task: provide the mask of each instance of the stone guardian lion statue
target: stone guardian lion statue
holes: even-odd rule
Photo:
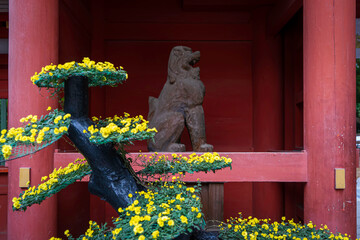
[[[187,127],[191,140],[193,151],[198,152],[209,152],[213,151],[213,146],[206,143],[205,122],[203,109],[202,105],[205,93],[205,88],[200,79],[200,67],[193,67],[200,59],[200,51],[193,52],[191,48],[183,46],[176,46],[171,51],[168,63],[168,73],[167,80],[158,98],[149,97],[149,112],[148,117],[149,123],[149,127],[155,127],[158,131],[153,140],[148,141],[148,147],[149,151],[173,152],[178,152],[185,151],[185,145],[180,143],[180,138],[185,126]]]

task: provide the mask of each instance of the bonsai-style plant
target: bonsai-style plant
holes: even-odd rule
[[[89,238],[98,239],[173,239],[177,237],[183,238],[195,229],[200,230],[204,224],[199,195],[199,185],[187,188],[181,178],[186,172],[203,171],[212,171],[231,166],[231,159],[220,156],[216,153],[206,153],[202,155],[192,154],[188,157],[174,154],[169,158],[165,156],[156,154],[148,157],[142,156],[136,161],[144,168],[136,173],[131,166],[131,161],[124,150],[124,146],[135,140],[143,140],[152,139],[157,129],[148,128],[146,120],[141,116],[131,117],[126,113],[122,116],[117,116],[100,119],[96,117],[90,119],[88,115],[88,88],[94,86],[116,86],[127,79],[127,74],[121,67],[116,68],[110,62],[96,63],[85,57],[81,63],[72,62],[56,65],[51,64],[42,68],[41,72],[34,75],[31,80],[35,85],[52,90],[54,95],[64,89],[64,106],[63,110],[47,108],[50,113],[39,118],[35,115],[30,115],[20,120],[25,126],[2,131],[0,140],[3,160],[11,160],[39,150],[60,139],[65,133],[86,159],[79,159],[64,168],[56,169],[48,176],[42,177],[42,183],[37,186],[33,186],[13,199],[13,211],[25,210],[33,204],[39,204],[44,200],[74,182],[90,174],[89,191],[106,201],[119,212],[119,217],[114,220],[115,228],[100,227],[95,231],[97,224],[93,222],[85,236],[80,236],[79,239]],[[213,235],[197,230],[197,235],[211,239]],[[67,232],[69,239],[74,238]]]
[[[85,159],[78,159],[63,168],[56,169],[47,176],[42,177],[41,184],[29,188],[13,199],[13,211],[24,211],[33,204],[40,204],[45,200],[76,181],[90,174],[89,191],[106,201],[118,212],[118,217],[113,219],[114,226],[100,225],[93,221],[89,221],[89,227],[83,235],[74,238],[69,230],[64,231],[64,237],[70,239],[123,239],[134,239],[138,240],[153,239],[204,239],[244,239],[248,240],[263,239],[349,239],[349,236],[331,233],[326,225],[317,230],[312,222],[304,225],[283,218],[281,223],[267,219],[247,218],[238,217],[219,224],[219,236],[203,231],[205,223],[199,195],[201,184],[189,187],[181,180],[186,173],[215,171],[227,167],[231,167],[232,160],[216,153],[192,154],[185,156],[176,154],[162,155],[155,153],[151,155],[141,155],[135,160],[129,158],[124,150],[124,146],[136,140],[151,140],[157,131],[153,128],[148,128],[146,120],[141,116],[131,117],[126,113],[122,116],[117,116],[100,119],[96,117],[88,118],[88,86],[116,86],[127,79],[127,73],[121,68],[116,68],[109,62],[97,63],[85,57],[81,63],[72,62],[56,65],[52,64],[43,68],[40,73],[36,73],[31,79],[35,85],[53,90],[54,96],[64,89],[64,110],[48,108],[49,114],[42,116],[30,115],[21,119],[22,127],[1,131],[0,142],[0,161],[12,160],[38,151],[59,139],[66,134],[80,152],[84,155]],[[134,172],[131,162],[135,162],[142,167],[140,171]],[[52,236],[52,240],[61,239]]]

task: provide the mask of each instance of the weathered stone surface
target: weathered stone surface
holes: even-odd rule
[[[175,152],[185,151],[185,145],[180,143],[181,135],[186,125],[189,132],[193,150],[197,152],[212,152],[213,146],[206,143],[205,123],[204,114],[202,105],[205,93],[205,88],[200,79],[200,67],[193,67],[200,59],[200,51],[193,52],[191,48],[183,46],[176,46],[171,51],[168,64],[168,75],[167,80],[158,98],[149,97],[149,113],[148,117],[149,123],[149,127],[155,127],[158,131],[153,141],[148,141],[148,147],[149,151]]]

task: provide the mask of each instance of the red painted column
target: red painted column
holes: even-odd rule
[[[305,148],[308,153],[308,182],[305,187],[304,208],[305,221],[313,221],[317,224],[327,224],[331,230],[351,234],[355,239],[356,225],[355,170],[356,166],[355,151],[355,46],[354,38],[355,34],[355,13],[356,7],[355,0],[340,1],[304,0],[304,7],[304,111],[304,142]],[[342,190],[334,190],[334,168],[344,168],[346,176],[346,188]]]
[[[260,8],[254,14],[254,24],[253,30],[254,34],[253,49],[253,99],[254,113],[253,111],[254,123],[254,150],[258,152],[263,151],[283,150],[283,106],[282,85],[281,40],[280,36],[272,36],[267,33],[267,28],[269,8]],[[279,220],[283,214],[283,184],[279,183],[253,183],[253,216],[261,218],[270,218],[275,220]]]
[[[18,127],[20,118],[29,114],[35,114],[39,116],[45,113],[48,106],[56,107],[56,99],[48,99],[48,94],[46,90],[39,92],[39,88],[31,83],[30,78],[35,72],[40,72],[42,66],[52,63],[56,64],[58,59],[58,0],[31,0],[27,1],[19,0],[13,0],[9,2],[9,58],[9,127]],[[13,212],[11,208],[13,197],[18,196],[21,190],[19,187],[19,167],[31,167],[31,185],[35,185],[39,183],[42,176],[49,174],[53,168],[53,159],[54,145],[53,145],[29,157],[25,157],[12,161],[8,162],[9,172],[9,177],[8,194],[9,198],[8,217],[8,240],[30,239],[39,240],[44,239],[48,239],[56,234],[56,198],[50,199],[45,201],[40,205],[32,206],[25,212]]]

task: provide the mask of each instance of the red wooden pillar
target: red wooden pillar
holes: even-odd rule
[[[45,90],[40,93],[38,88],[30,82],[30,77],[36,72],[40,72],[42,66],[52,63],[57,63],[58,57],[58,0],[32,0],[28,1],[16,0],[9,1],[9,118],[9,127],[15,127],[19,126],[19,119],[23,116],[30,114],[34,114],[41,115],[45,113],[48,106],[55,106],[56,100],[47,98],[48,94]],[[48,174],[52,171],[53,165],[54,144],[44,150],[40,151],[32,156],[22,158],[8,162],[9,172],[9,183],[8,194],[9,198],[8,225],[8,240],[12,239],[16,240],[21,239],[48,239],[56,234],[56,199],[50,199],[39,205],[30,207],[26,212],[13,212],[11,208],[11,201],[13,197],[18,196],[21,190],[19,187],[19,167],[31,167],[31,185],[39,184],[42,175],[43,176]]]
[[[305,148],[308,153],[308,182],[305,188],[304,211],[305,221],[313,221],[317,224],[327,224],[331,230],[350,234],[355,238],[356,228],[355,169],[356,168],[355,151],[355,37],[355,13],[356,7],[355,0],[340,1],[304,0],[304,111],[304,142]],[[336,190],[334,186],[334,168],[344,168],[346,176],[346,186],[344,190]]]
[[[283,150],[283,114],[282,79],[281,50],[281,40],[280,36],[268,35],[267,28],[269,8],[260,8],[254,14],[254,24],[253,29],[254,33],[253,50],[253,71],[254,115],[254,151],[270,151]],[[253,183],[253,216],[261,218],[269,218],[279,220],[283,214],[283,183]]]

